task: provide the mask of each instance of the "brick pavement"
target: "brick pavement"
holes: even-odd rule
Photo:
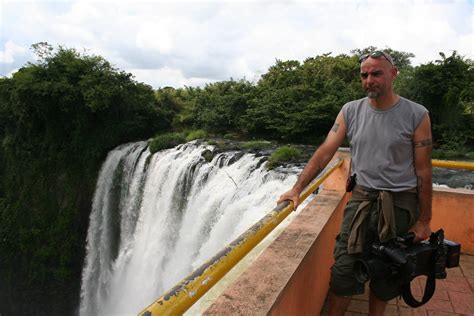
[[[463,254],[460,260],[460,267],[447,269],[448,275],[447,279],[443,280],[437,280],[435,294],[429,302],[422,306],[415,309],[407,306],[402,299],[397,298],[389,302],[385,315],[388,316],[441,316],[474,315],[474,256]],[[364,315],[368,315],[368,290],[365,294],[356,296],[352,298],[345,314],[347,316]],[[419,301],[422,296],[422,289],[424,289],[424,277],[419,277],[412,281],[412,293]],[[323,310],[322,315],[327,315],[327,303]]]

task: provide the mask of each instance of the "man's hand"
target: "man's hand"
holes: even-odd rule
[[[299,204],[299,192],[294,188],[293,188],[280,196],[279,201],[278,199],[277,204],[281,204],[280,203],[285,201],[288,200],[293,202],[294,209],[293,209],[295,212]]]
[[[426,239],[430,237],[431,234],[430,221],[419,221],[421,220],[417,221],[413,227],[409,229],[409,232],[414,232],[415,234],[414,242],[418,242]]]

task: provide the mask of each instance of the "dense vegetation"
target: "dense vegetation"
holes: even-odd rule
[[[43,44],[34,46],[41,59],[36,63],[27,64],[10,78],[0,78],[0,114],[1,164],[0,173],[0,315],[20,315],[71,315],[78,304],[81,271],[85,250],[85,239],[92,197],[99,168],[109,150],[122,143],[148,137],[161,128],[169,128],[159,116],[154,106],[155,100],[151,87],[133,81],[131,75],[117,70],[101,57],[83,55],[74,50],[60,48],[53,54],[49,46]]]
[[[243,79],[211,83],[203,87],[163,88],[154,91],[147,85],[134,81],[132,75],[114,68],[103,58],[60,47],[55,50],[45,43],[38,43],[34,47],[39,58],[37,62],[27,64],[10,78],[0,78],[0,314],[71,315],[78,306],[81,269],[85,253],[85,240],[92,197],[99,168],[109,150],[122,143],[168,133],[183,133],[155,138],[154,145],[158,147],[177,139],[203,137],[209,134],[232,135],[247,139],[271,139],[286,143],[293,142],[317,144],[329,130],[337,113],[346,101],[364,96],[359,81],[357,55],[373,48],[352,51],[350,55],[333,56],[326,54],[308,58],[302,62],[277,60],[256,84]],[[396,89],[403,95],[427,106],[432,116],[435,140],[439,152],[459,153],[474,147],[474,70],[472,61],[453,52],[448,58],[443,53],[440,60],[414,67],[410,64],[411,53],[391,51],[400,71]],[[267,147],[266,142],[249,142],[250,147]],[[280,159],[286,159],[292,147],[282,150]]]
[[[370,48],[353,50],[351,55],[340,55],[333,57],[328,54],[308,58],[302,62],[291,60],[285,61],[277,60],[256,84],[245,80],[231,80],[207,84],[205,87],[188,87],[177,89],[167,87],[156,91],[159,105],[169,113],[173,112],[172,126],[177,129],[190,128],[204,129],[210,133],[224,134],[229,133],[252,139],[261,138],[289,142],[319,144],[331,127],[337,114],[346,101],[363,97],[364,93],[360,87],[358,55],[374,49]],[[395,85],[396,91],[407,98],[424,105],[429,109],[432,120],[435,144],[444,154],[461,155],[466,149],[473,150],[474,142],[474,69],[472,60],[466,59],[454,52],[448,58],[440,52],[441,59],[415,67],[411,66],[410,60],[414,55],[410,53],[389,50],[400,72]]]

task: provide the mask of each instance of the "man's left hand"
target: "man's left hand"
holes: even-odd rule
[[[430,237],[431,234],[430,221],[417,221],[413,227],[411,227],[409,231],[415,233],[415,237],[414,241],[417,242],[424,240]]]

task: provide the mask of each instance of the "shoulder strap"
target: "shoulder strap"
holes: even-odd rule
[[[429,301],[432,297],[435,291],[436,285],[436,279],[435,277],[432,273],[431,275],[427,277],[425,287],[424,294],[421,302],[416,300],[413,296],[411,291],[410,284],[411,283],[403,284],[401,294],[406,304],[410,306],[415,308],[423,305]]]

